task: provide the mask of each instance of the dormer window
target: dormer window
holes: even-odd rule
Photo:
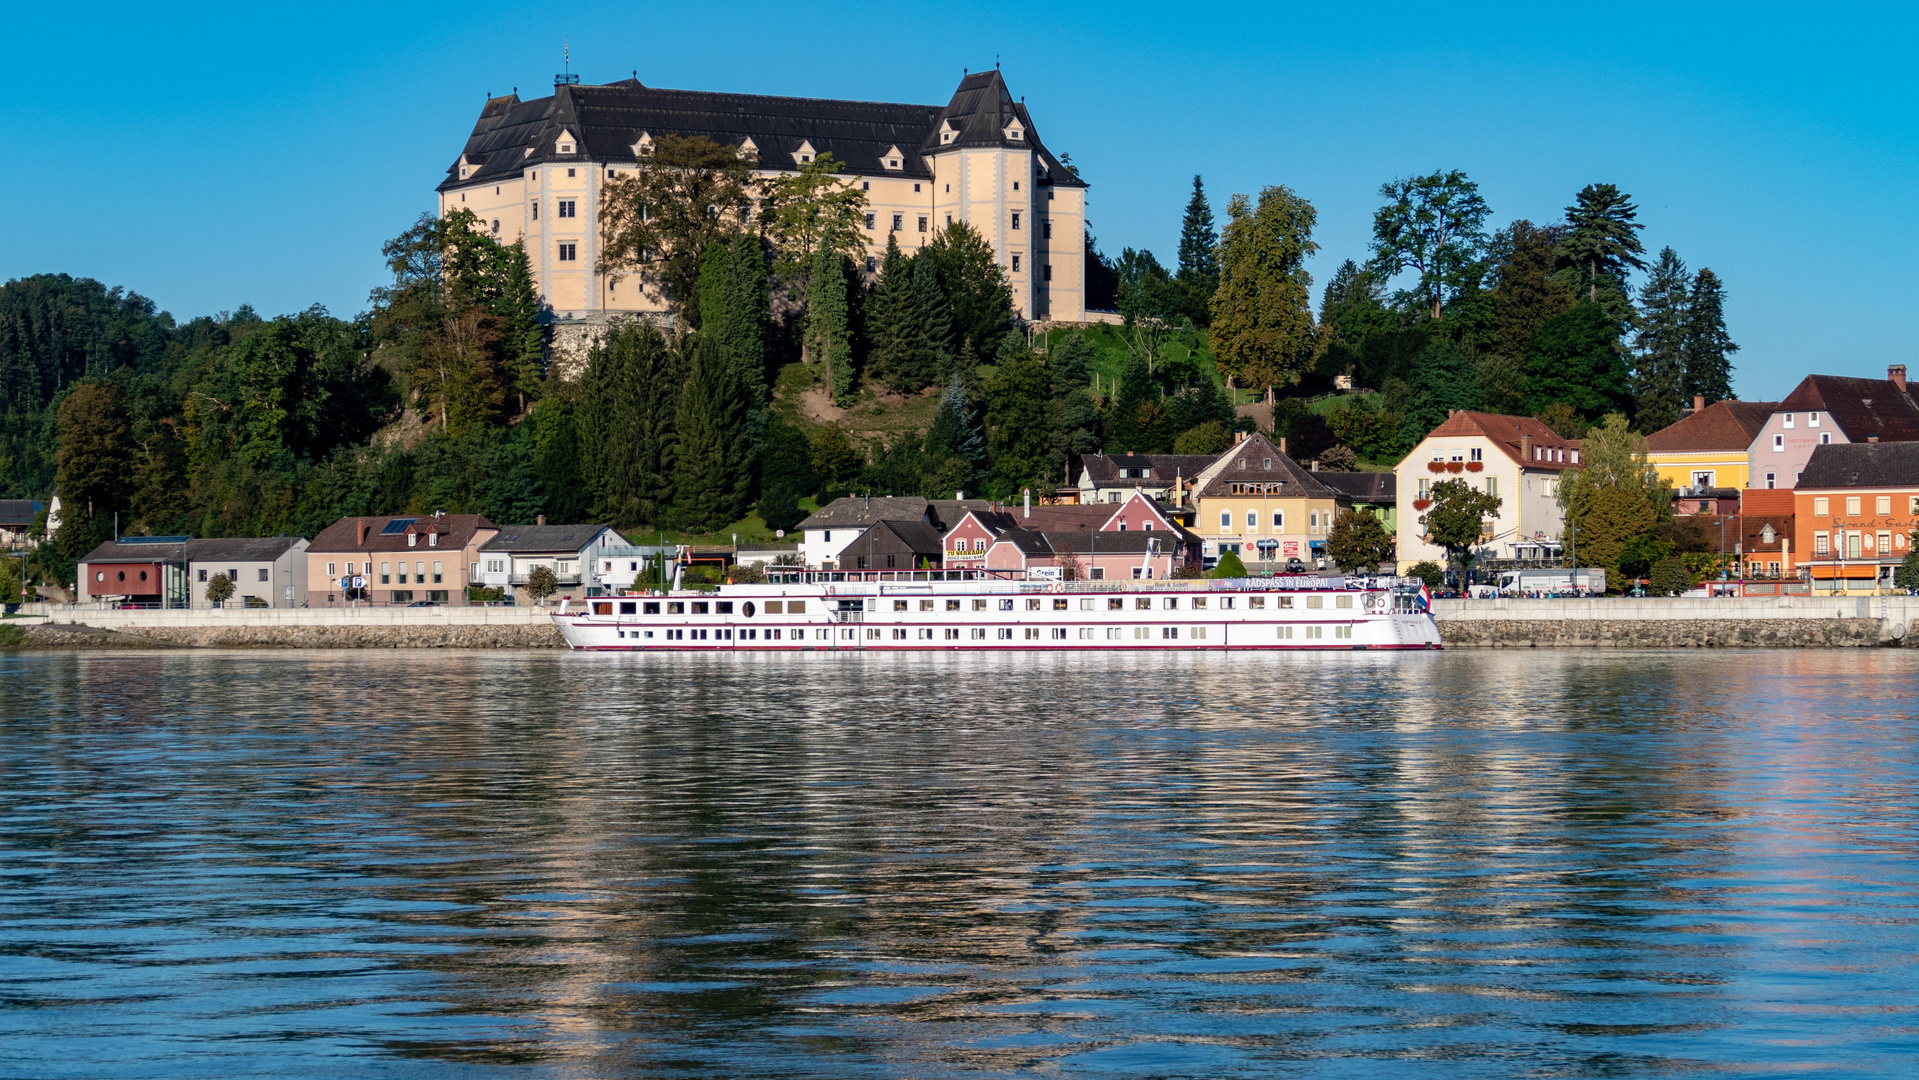
[[[950,121],[943,120],[939,129],[940,143],[943,145],[949,144],[956,138],[957,132],[951,125]]]
[[[1023,137],[1023,130],[1017,125],[1011,125],[1005,131],[1005,137],[1011,141],[1021,141]]]
[[[646,158],[651,156],[654,146],[650,133],[642,132],[636,143],[632,145],[631,149],[636,158]]]
[[[812,145],[810,140],[803,140],[801,144],[792,154],[794,161],[799,164],[811,163],[818,151]]]

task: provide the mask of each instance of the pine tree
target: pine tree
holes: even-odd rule
[[[1210,303],[1219,281],[1217,250],[1219,236],[1200,175],[1194,175],[1192,195],[1187,206],[1182,224],[1176,279],[1185,295],[1186,312],[1199,326],[1210,322]]]
[[[542,309],[524,242],[517,242],[503,251],[501,293],[493,307],[502,324],[503,344],[510,392],[516,395],[518,412],[524,415],[542,395],[545,375],[545,331],[540,320]]]
[[[577,421],[582,477],[591,493],[591,505],[594,516],[621,526],[657,521],[671,500],[675,442],[675,421],[685,377],[681,356],[650,323],[639,322],[620,326],[591,351],[580,385]]]
[[[690,369],[675,417],[674,509],[678,525],[697,532],[721,528],[743,515],[751,490],[751,453],[743,433],[747,405],[730,361],[715,335],[703,335],[694,342]]]
[[[725,324],[722,337],[736,376],[751,406],[756,409],[764,405],[767,399],[767,343],[770,325],[770,291],[766,257],[759,238],[749,231],[741,231],[730,242],[724,292]]]
[[[1577,193],[1575,204],[1566,208],[1567,231],[1561,242],[1561,257],[1578,270],[1591,302],[1599,302],[1604,278],[1610,277],[1623,298],[1627,268],[1644,269],[1643,248],[1637,234],[1644,226],[1636,221],[1637,207],[1613,184],[1590,184]]]
[[[901,389],[904,381],[902,362],[910,346],[911,264],[898,246],[896,234],[889,231],[886,250],[881,265],[879,277],[868,297],[866,307],[868,337],[867,374],[872,380],[894,389]]]
[[[1724,320],[1724,290],[1722,282],[1710,268],[1702,268],[1694,278],[1689,299],[1685,333],[1685,370],[1682,392],[1688,395],[1703,395],[1709,403],[1730,398],[1731,354],[1740,348],[1730,339]]]
[[[1689,276],[1685,266],[1671,247],[1664,248],[1640,294],[1640,327],[1635,344],[1637,352],[1634,379],[1638,427],[1645,432],[1656,431],[1678,421],[1682,407],[1681,395],[1685,379]]]
[[[927,432],[925,440],[926,454],[935,457],[957,457],[976,465],[984,456],[984,439],[973,412],[963,379],[956,374],[950,378],[934,420]]]
[[[955,369],[955,358],[952,351],[953,323],[951,306],[939,287],[938,268],[932,261],[914,258],[909,288],[913,338],[911,370],[915,390],[934,383],[942,373],[952,373]]]
[[[815,254],[812,263],[808,293],[806,344],[808,361],[820,363],[825,369],[825,380],[835,403],[843,406],[851,403],[855,386],[846,278],[842,263],[844,257],[822,246]]]

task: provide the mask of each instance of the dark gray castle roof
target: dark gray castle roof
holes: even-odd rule
[[[456,160],[439,190],[496,183],[543,164],[636,163],[633,147],[645,135],[704,136],[725,145],[742,146],[749,138],[756,148],[761,169],[797,170],[795,155],[808,142],[815,153],[830,153],[853,174],[931,178],[930,155],[983,145],[1031,149],[1036,153],[1043,183],[1069,187],[1086,186],[1042,145],[1024,105],[1013,100],[998,70],[967,75],[946,106],[849,101],[652,88],[632,79],[601,85],[555,85],[553,96],[523,101],[516,95],[488,99],[462,153],[473,172],[461,180]],[[1015,117],[1024,131],[1021,140],[1007,140],[1004,130]],[[903,167],[887,170],[882,159],[897,146]],[[572,134],[572,154],[559,154],[562,132]],[[940,142],[942,121],[957,132],[949,142]]]

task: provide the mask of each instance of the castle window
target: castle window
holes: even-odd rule
[[[1043,238],[1047,239],[1051,239],[1052,233],[1052,224],[1050,220],[1043,222],[1042,226],[1043,230]]]
[[[953,223],[953,215],[949,212],[945,217],[945,225],[950,228]]]
[[[569,143],[560,143],[557,151],[562,154],[569,154],[573,153],[573,144]]]
[[[870,181],[862,181],[862,190],[866,191],[870,191]],[[869,223],[869,228],[871,227]]]
[[[1011,256],[1011,270],[1015,273],[1021,272],[1021,255],[1016,253]]]
[[[867,273],[874,273],[878,270],[877,262],[877,258],[869,255],[865,260],[865,269]]]
[[[894,214],[892,217],[892,225],[891,227],[893,231],[899,231],[903,230],[903,226],[904,214]]]
[[[1052,280],[1052,268],[1050,263],[1044,265],[1043,272],[1043,280],[1048,281]]]
[[[872,213],[865,214],[865,228],[872,231],[875,227],[876,219],[876,214]]]
[[[493,219],[491,223],[491,230],[493,234],[497,236],[500,230],[500,223],[499,219]]]
[[[914,183],[914,193],[921,193],[921,183]]]
[[[568,178],[572,178],[576,176],[576,170],[570,167],[567,171]]]
[[[576,217],[576,200],[560,200],[558,203],[558,211],[557,216],[561,218],[571,218]]]
[[[917,218],[917,231],[921,233],[926,233],[929,229],[929,217],[922,215]]]
[[[539,218],[539,204],[537,201],[531,204],[531,219],[537,221]]]
[[[802,163],[809,163],[813,160],[811,155],[801,155],[800,159]]]
[[[1020,181],[1015,180],[1012,186],[1015,191],[1020,190]]]
[[[887,164],[887,168],[900,168],[900,159],[888,159]]]
[[[561,242],[558,246],[558,255],[557,257],[559,261],[576,261],[576,242]]]
[[[607,178],[612,179],[615,175],[615,171],[611,168],[607,168]]]
[[[1021,216],[1019,212],[1013,212],[1011,215],[1011,229],[1018,230],[1021,228]]]

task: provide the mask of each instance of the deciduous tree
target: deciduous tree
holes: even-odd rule
[[[808,286],[814,253],[823,249],[857,261],[866,254],[863,227],[868,197],[850,175],[840,175],[844,166],[829,153],[821,153],[792,173],[783,173],[765,184],[758,214],[761,227],[776,253],[775,272],[782,280],[802,288]]]
[[[1490,210],[1474,183],[1460,170],[1452,170],[1396,180],[1381,186],[1380,194],[1387,202],[1374,214],[1372,270],[1384,281],[1409,268],[1419,273],[1418,282],[1401,296],[1425,308],[1433,320],[1441,318],[1446,303],[1480,281],[1487,239],[1483,227]]]
[[[822,365],[824,382],[834,403],[844,406],[851,402],[855,387],[852,337],[844,256],[825,247],[819,247],[814,254],[805,330],[806,360]]]
[[[1311,237],[1317,215],[1311,204],[1284,186],[1264,188],[1255,207],[1245,195],[1233,195],[1219,246],[1220,283],[1212,304],[1212,343],[1215,358],[1242,386],[1269,387],[1291,382],[1310,366],[1315,354],[1315,329],[1310,306],[1311,278],[1303,262],[1319,249]]]
[[[1470,561],[1472,547],[1481,541],[1485,520],[1497,514],[1504,500],[1475,487],[1463,478],[1437,482],[1430,489],[1431,506],[1419,519],[1431,542],[1445,548],[1451,561],[1459,563],[1464,568]]]
[[[1370,510],[1354,511],[1349,509],[1339,512],[1327,540],[1327,551],[1337,565],[1344,569],[1376,572],[1381,563],[1392,558],[1394,550],[1394,538]]]
[[[694,323],[700,315],[696,301],[700,259],[710,245],[724,242],[742,227],[750,207],[753,181],[751,161],[733,146],[720,144],[706,137],[662,135],[632,172],[622,172],[602,184],[600,203],[602,248],[595,272],[606,277],[639,274],[640,286]]]

